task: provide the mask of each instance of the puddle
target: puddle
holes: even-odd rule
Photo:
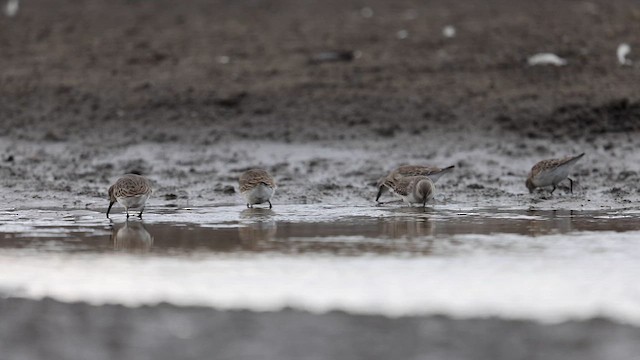
[[[490,316],[555,321],[603,316],[620,321],[640,325],[640,286],[636,285],[640,272],[640,230],[638,210],[596,211],[541,211],[455,208],[351,207],[307,205],[288,205],[270,209],[247,209],[237,206],[184,209],[149,209],[143,221],[136,219],[125,221],[123,214],[114,214],[111,221],[91,210],[36,210],[0,211],[0,261],[3,265],[0,290],[4,295],[37,298],[48,296],[65,301],[86,301],[97,304],[116,303],[133,306],[166,302],[182,305],[202,305],[225,309],[276,310],[287,306],[315,312],[334,310],[395,316],[442,314],[459,317]]]
[[[142,221],[133,217],[128,221],[121,215],[113,216],[111,221],[104,218],[102,214],[90,211],[69,211],[45,210],[13,212],[0,212],[0,249],[35,249],[41,251],[82,252],[105,252],[130,250],[134,252],[181,253],[223,252],[321,253],[360,255],[368,253],[389,254],[396,252],[408,254],[423,254],[433,240],[460,235],[516,234],[535,237],[543,235],[590,231],[614,231],[619,232],[640,230],[637,220],[638,213],[627,211],[607,212],[575,211],[502,211],[498,210],[466,211],[412,208],[387,208],[304,206],[285,206],[280,210],[262,209],[244,209],[238,206],[168,211],[158,214],[150,214]]]

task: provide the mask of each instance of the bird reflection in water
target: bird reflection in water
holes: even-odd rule
[[[571,232],[576,230],[574,225],[575,217],[574,211],[554,210],[550,212],[542,212],[543,218],[542,216],[529,220],[522,231],[524,234],[532,236],[537,236],[558,233],[562,234]],[[527,215],[535,216],[538,215],[538,212],[530,210]]]
[[[115,250],[125,251],[137,253],[145,253],[150,251],[152,247],[154,239],[151,235],[145,228],[141,221],[127,220],[120,228],[114,226],[112,232],[111,239]]]
[[[429,219],[425,218],[423,219],[399,219],[391,221],[386,220],[383,224],[382,233],[389,238],[393,239],[400,238],[410,238],[430,236],[434,235],[435,231],[435,224]]]
[[[384,220],[381,234],[389,238],[409,238],[431,236],[435,234],[435,223],[430,217],[434,210],[427,208],[405,207],[396,209],[396,213],[404,215],[390,219],[388,218]]]
[[[244,209],[240,214],[240,225],[238,228],[239,236],[243,243],[252,247],[256,246],[261,242],[271,240],[274,238],[277,230],[277,225],[274,218],[275,214],[273,210],[266,208],[256,208]]]

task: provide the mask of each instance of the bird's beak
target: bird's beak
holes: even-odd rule
[[[111,201],[108,208],[106,215],[107,218],[109,218],[109,214],[112,207],[115,202],[113,201]]]
[[[375,201],[378,202],[378,201],[382,194],[384,190],[384,186],[383,185],[379,187],[379,190],[376,197]]]

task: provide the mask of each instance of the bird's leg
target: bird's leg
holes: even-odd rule
[[[272,202],[271,204],[270,200],[268,200],[269,205],[269,209],[272,209]]]
[[[141,220],[142,219],[142,215],[145,208],[144,206],[143,206],[138,216]]]
[[[573,190],[572,192],[573,186],[573,180],[570,178],[567,179],[570,181],[570,193],[573,194]]]
[[[124,209],[126,210],[126,217],[128,220],[129,216],[128,208]]]
[[[554,194],[553,193],[556,189],[556,185],[553,185],[553,189],[551,190],[550,194]]]

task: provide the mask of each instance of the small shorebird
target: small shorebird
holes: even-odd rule
[[[146,201],[152,192],[151,184],[147,179],[142,176],[134,174],[126,174],[117,180],[108,190],[110,202],[107,212],[107,218],[109,218],[109,213],[114,203],[117,202],[126,208],[127,218],[129,217],[129,209],[141,208],[138,217],[142,218],[142,214],[144,210]]]
[[[246,199],[247,207],[250,208],[255,204],[269,203],[269,208],[273,208],[270,201],[275,191],[276,185],[272,176],[266,171],[262,169],[251,169],[242,174],[239,179],[239,186],[240,192],[244,197]]]
[[[405,165],[397,168],[392,171],[386,176],[382,178],[378,181],[377,186],[379,189],[376,199],[376,203],[383,193],[390,188],[392,183],[398,181],[400,178],[410,176],[426,176],[430,178],[434,184],[437,182],[441,176],[452,170],[455,166],[451,166],[444,168],[421,166]]]
[[[536,187],[554,186],[550,193],[554,192],[558,184],[566,178],[570,181],[570,191],[572,194],[573,182],[572,178],[568,178],[569,172],[576,162],[586,154],[584,153],[574,156],[570,156],[559,159],[551,159],[543,160],[535,164],[532,168],[525,183],[531,194]]]
[[[427,201],[431,200],[434,196],[435,190],[434,182],[427,176],[408,176],[390,181],[389,186],[390,184],[389,190],[393,193],[402,198],[403,201],[409,205],[416,203],[421,204],[425,208]]]

